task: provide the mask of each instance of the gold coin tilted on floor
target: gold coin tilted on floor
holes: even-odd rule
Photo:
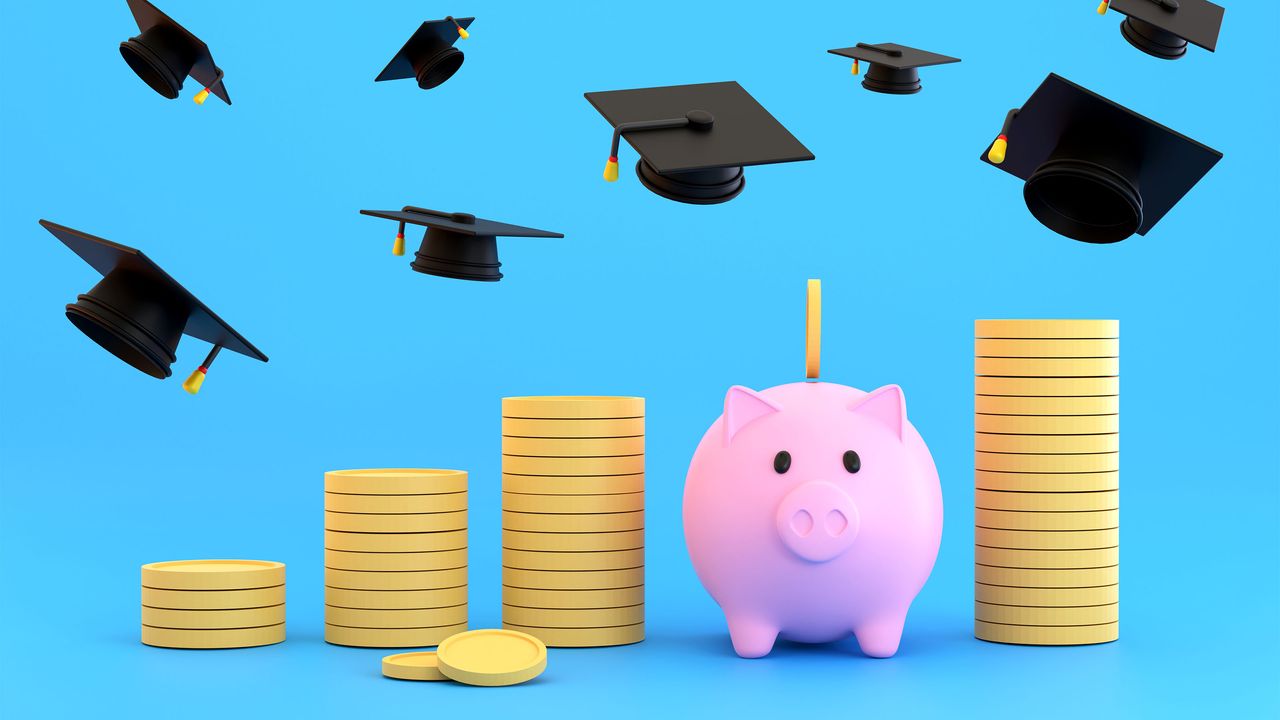
[[[509,686],[529,681],[541,674],[547,666],[547,652],[545,644],[537,638],[524,633],[507,630],[486,629],[462,633],[445,639],[437,648],[437,657],[440,670],[449,679],[466,684],[481,686]]]
[[[439,670],[437,655],[435,651],[423,651],[389,655],[382,658],[382,674],[386,677],[405,680],[424,681],[443,681],[448,679]]]

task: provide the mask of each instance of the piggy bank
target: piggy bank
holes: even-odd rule
[[[726,395],[723,415],[707,430],[692,459],[684,490],[683,521],[687,545],[698,578],[724,612],[734,649],[742,658],[768,655],[778,637],[806,643],[831,642],[853,634],[866,656],[889,657],[897,652],[908,609],[932,571],[941,540],[943,508],[938,475],[926,443],[907,419],[904,395],[897,385],[887,385],[869,393],[837,383],[806,382],[782,385],[758,392],[736,385]]]

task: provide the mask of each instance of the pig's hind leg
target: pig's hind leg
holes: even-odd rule
[[[906,609],[899,611],[883,613],[860,624],[854,628],[854,633],[863,653],[870,657],[885,658],[893,656],[898,649],[906,617]]]
[[[772,650],[779,632],[778,628],[771,624],[747,615],[726,613],[726,618],[734,650],[742,658],[757,658],[765,656]]]

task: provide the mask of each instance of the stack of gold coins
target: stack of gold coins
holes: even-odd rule
[[[452,470],[416,469],[368,469],[327,472],[325,476],[325,641],[334,644],[365,647],[429,647],[467,628],[467,472]]]
[[[978,320],[975,327],[976,408],[975,513],[975,637],[988,641],[1035,645],[1070,645],[1108,642],[1118,639],[1119,577],[1119,323],[1113,320]]]
[[[253,560],[185,560],[150,563],[141,567],[142,628],[141,639],[144,644],[162,647],[192,649],[239,648],[281,643],[285,638],[285,565],[277,562]]]
[[[515,397],[502,399],[503,497],[503,627],[532,635],[551,647],[586,647],[630,644],[644,639],[644,399],[636,397]]]

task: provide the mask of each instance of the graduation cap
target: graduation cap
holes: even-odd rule
[[[984,161],[1024,180],[1024,198],[1029,211],[1046,227],[1067,237],[1091,243],[1115,243],[1135,233],[1145,235],[1221,158],[1223,154],[1054,74],[1050,74],[1022,107],[1008,112],[1001,133],[981,157]]]
[[[177,98],[188,75],[202,84],[203,89],[193,97],[194,102],[202,105],[211,93],[228,104],[232,103],[223,84],[223,71],[217,67],[206,44],[179,24],[146,0],[126,0],[141,33],[120,44],[120,53],[131,69],[156,92],[169,99]]]
[[[410,267],[417,272],[449,278],[480,281],[499,281],[502,277],[497,249],[497,236],[551,238],[564,238],[562,234],[482,219],[467,213],[449,213],[406,205],[402,210],[360,210],[361,214],[398,221],[399,226],[393,249],[393,255],[401,256],[405,253],[404,232],[406,223],[426,227],[423,240]]]
[[[1103,16],[1109,8],[1128,16],[1121,24],[1121,33],[1131,45],[1154,57],[1172,60],[1180,58],[1186,53],[1189,42],[1213,52],[1216,46],[1225,10],[1220,6],[1206,0],[1102,0],[1096,11]]]
[[[463,64],[464,54],[454,46],[455,40],[469,38],[468,28],[475,18],[471,17],[457,19],[449,15],[444,20],[424,21],[375,80],[377,82],[411,78],[415,78],[421,89],[431,89],[447,81]]]
[[[223,348],[266,362],[269,359],[140,251],[41,219],[39,223],[101,274],[103,279],[64,310],[68,319],[89,338],[120,359],[150,376],[163,379],[171,375],[170,365],[176,358],[175,351],[183,334],[211,342],[213,347],[204,361],[182,385],[191,395],[198,392],[214,359]]]
[[[618,179],[618,150],[622,135],[641,156],[635,168],[641,182],[654,193],[672,200],[695,204],[723,203],[739,195],[745,184],[743,166],[812,160],[815,156],[736,82],[712,83],[586,93],[585,97],[614,127],[610,155],[603,175],[610,183]]]
[[[961,59],[891,43],[873,44],[859,43],[852,47],[828,50],[829,53],[853,59],[852,74],[860,75],[860,61],[870,64],[862,82],[864,88],[877,92],[889,94],[916,94],[922,89],[917,68],[959,62]]]

